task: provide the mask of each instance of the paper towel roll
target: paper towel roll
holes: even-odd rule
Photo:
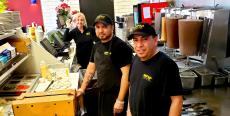
[[[179,48],[179,44],[178,29],[178,21],[180,18],[171,17],[167,17],[166,20],[166,30],[167,36],[166,34],[167,40],[167,44],[166,44],[168,48],[175,48],[175,49]]]
[[[180,46],[179,48],[182,54],[185,55],[189,56],[190,55],[196,55],[197,53],[198,48],[198,44],[200,40],[200,37],[202,32],[202,28],[203,22],[202,20],[192,19],[183,19],[179,20],[179,46]]]
[[[162,23],[161,28],[161,39],[160,40],[164,42],[168,41],[167,40],[166,33],[166,21],[165,17],[162,17],[162,21],[161,25]]]

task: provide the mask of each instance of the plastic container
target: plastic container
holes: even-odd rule
[[[36,28],[34,27],[29,27],[29,35],[32,40],[36,41],[36,33],[35,35]]]
[[[36,37],[36,42],[40,42],[44,37],[44,33],[41,26],[38,26],[36,29],[36,35],[35,33]]]
[[[69,68],[69,64],[50,64],[49,66],[48,64],[48,69],[53,71],[49,72],[51,73],[51,76],[55,73],[56,76],[54,77],[60,78],[61,76],[61,78],[65,77],[69,77],[69,72],[70,74]]]
[[[33,22],[31,27],[29,27],[29,36],[32,40],[36,41],[36,27],[34,22]]]
[[[45,61],[42,60],[40,63],[40,69],[41,77],[46,78],[48,77],[48,67]]]

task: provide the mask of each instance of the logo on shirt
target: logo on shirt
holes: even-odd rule
[[[152,76],[151,76],[147,74],[143,74],[143,79],[144,79],[150,82],[151,80],[152,82]]]
[[[109,56],[112,54],[110,51],[106,51],[105,50],[104,55]]]
[[[87,36],[90,35],[90,32],[87,32],[86,34]]]

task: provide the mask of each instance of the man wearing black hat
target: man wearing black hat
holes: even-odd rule
[[[100,42],[95,45],[92,53],[90,61],[85,74],[83,82],[81,86],[78,90],[78,96],[82,94],[85,90],[88,84],[94,75],[95,71],[97,71],[97,82],[99,90],[99,98],[98,115],[101,116],[126,115],[126,110],[127,102],[128,98],[126,94],[128,90],[128,78],[129,70],[132,59],[132,49],[123,41],[117,37],[113,35],[114,26],[113,22],[109,16],[104,14],[101,14],[96,17],[94,25],[97,37],[100,39]]]
[[[157,36],[155,31],[153,27],[146,23],[141,23],[136,25],[131,33],[128,37],[129,40],[133,39],[134,47],[134,51],[136,52],[136,56],[135,56],[132,64],[131,64],[129,80],[130,84],[129,105],[128,112],[132,114],[132,116],[180,116],[182,108],[182,88],[181,81],[179,75],[179,71],[176,63],[163,53],[157,50]]]

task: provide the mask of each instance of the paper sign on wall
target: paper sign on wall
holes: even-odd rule
[[[144,7],[143,10],[143,14],[144,18],[151,18],[150,11],[150,7]]]

